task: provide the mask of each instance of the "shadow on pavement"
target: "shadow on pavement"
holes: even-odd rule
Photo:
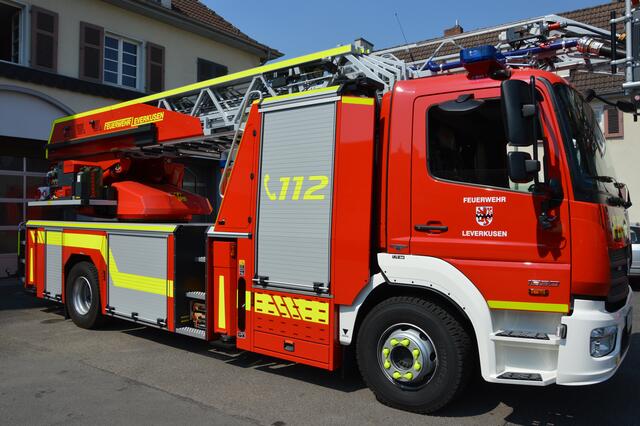
[[[503,419],[509,423],[538,425],[553,424],[637,424],[640,420],[640,398],[637,390],[640,383],[640,372],[638,368],[640,356],[640,334],[635,332],[632,336],[628,354],[620,369],[613,378],[606,382],[597,385],[572,387],[554,385],[547,387],[538,387],[490,384],[479,379],[471,385],[460,399],[436,414],[445,417],[466,417],[488,413],[501,403],[512,408],[512,413]]]
[[[462,418],[489,413],[501,404],[508,406],[513,410],[503,421],[518,424],[627,424],[640,423],[640,398],[637,393],[640,381],[640,336],[637,318],[628,354],[618,373],[607,382],[596,385],[576,387],[561,386],[537,387],[490,384],[479,378],[473,381],[461,398],[434,415],[441,417]],[[348,373],[344,374],[340,371],[330,372],[228,347],[217,342],[209,343],[151,328],[112,318],[99,331],[118,331],[211,358],[242,368],[251,368],[314,384],[347,393],[362,389],[366,386],[360,378],[352,356],[347,357]],[[6,280],[0,280],[0,310],[19,309],[39,309],[57,316],[42,322],[53,323],[64,320],[64,310],[59,304],[43,301],[25,293],[14,279],[13,285]],[[640,297],[637,290],[634,297]]]
[[[54,303],[38,299],[33,295],[25,291],[16,279],[12,278],[0,279],[0,311],[5,310],[12,310],[54,306],[60,306]]]

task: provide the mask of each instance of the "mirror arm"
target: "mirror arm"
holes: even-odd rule
[[[544,197],[541,203],[541,209],[542,213],[538,216],[538,221],[543,230],[550,230],[556,224],[557,217],[549,214],[550,210],[560,206],[563,200],[563,193],[559,182],[555,179],[550,179],[548,184],[543,184],[537,185],[534,194]]]
[[[537,97],[536,80],[535,76],[530,76],[531,99],[533,103],[533,112],[532,129],[534,137],[533,156],[533,160],[539,162],[538,147],[538,108]],[[534,178],[534,183],[536,186],[539,185],[539,173],[535,173]]]

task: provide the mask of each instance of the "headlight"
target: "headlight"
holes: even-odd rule
[[[598,358],[603,357],[611,353],[615,348],[617,337],[617,333],[618,329],[617,326],[608,326],[610,327],[605,327],[593,329],[591,333],[590,346],[590,352],[592,357]]]

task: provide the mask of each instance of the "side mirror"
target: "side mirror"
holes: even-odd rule
[[[531,159],[530,153],[518,151],[517,152],[508,152],[508,174],[511,181],[522,184],[533,181],[541,169],[540,161]]]
[[[633,102],[620,100],[621,101],[617,101],[616,106],[619,110],[625,113],[628,113],[635,114],[637,111],[636,105]]]
[[[537,107],[533,97],[531,85],[521,80],[506,80],[501,85],[501,96],[503,117],[505,125],[505,131],[509,145],[523,147],[530,146],[536,143],[536,133]]]

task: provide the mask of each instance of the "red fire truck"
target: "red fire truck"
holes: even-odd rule
[[[616,372],[628,349],[631,330],[631,298],[627,275],[630,259],[627,187],[616,181],[603,136],[588,102],[563,79],[547,71],[517,65],[515,57],[489,46],[462,50],[459,62],[414,68],[389,55],[371,54],[358,45],[350,45],[226,76],[54,121],[48,150],[50,184],[33,204],[63,213],[65,220],[30,220],[24,229],[24,286],[41,298],[61,302],[76,325],[86,328],[98,327],[106,317],[116,317],[209,341],[221,339],[238,348],[333,371],[342,365],[344,347],[355,346],[358,366],[366,382],[381,402],[406,410],[431,413],[458,396],[476,368],[488,382],[531,385],[585,385],[605,381]],[[207,158],[214,169],[220,158],[227,158],[220,182],[222,200],[214,223],[195,223],[193,216],[211,214],[213,200],[184,190],[185,158]],[[534,37],[535,45],[527,61],[561,62],[561,54],[593,55],[594,40],[565,32],[561,40],[554,35],[560,23],[540,22],[547,38]],[[426,75],[459,67],[467,72]]]

